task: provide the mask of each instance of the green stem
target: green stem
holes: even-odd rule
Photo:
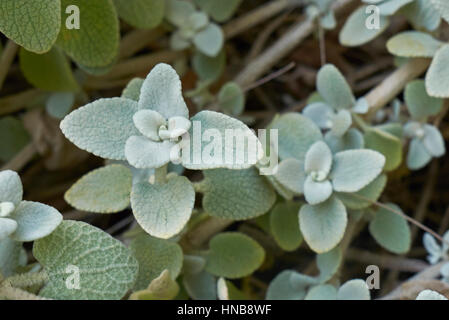
[[[362,130],[363,131],[365,132],[370,129],[370,127],[360,116],[356,114],[352,114],[354,121]]]

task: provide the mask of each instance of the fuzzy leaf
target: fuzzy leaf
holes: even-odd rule
[[[244,170],[231,170],[223,169],[207,170],[203,172],[205,179],[201,184],[201,190],[204,194],[203,199],[203,208],[210,215],[225,219],[238,220],[245,220],[254,218],[262,215],[270,210],[276,199],[276,194],[273,189],[259,172],[255,167]]]
[[[311,288],[304,299],[305,300],[337,300],[337,290],[334,286],[327,284],[322,284],[324,285],[319,285]]]
[[[415,81],[408,83],[405,89],[404,96],[407,107],[410,113],[414,119],[422,119],[431,116],[437,115],[441,110],[443,106],[443,100],[438,98],[430,97],[427,93],[425,86],[425,82],[422,80],[415,80]]]
[[[317,76],[317,89],[319,93],[330,106],[337,110],[344,109],[350,109],[356,104],[355,98],[349,86],[344,77],[338,69],[333,65],[328,64],[321,68]]]
[[[334,156],[334,163],[331,174],[334,190],[340,192],[357,192],[369,184],[381,173],[385,163],[385,157],[381,154],[375,151],[364,149],[352,150],[340,152]]]
[[[126,160],[125,153],[125,144],[129,137],[139,134],[133,123],[133,116],[137,111],[137,102],[123,98],[113,98],[111,99],[100,99],[74,111],[67,116],[61,123],[61,128],[63,133],[69,140],[80,148],[103,158],[115,160]]]
[[[300,226],[303,237],[312,250],[318,253],[324,253],[329,251],[336,247],[341,240],[345,232],[347,223],[347,214],[346,209],[342,202],[335,197],[331,197],[330,199],[323,203],[316,205],[303,205],[299,212]]]
[[[43,53],[47,51],[52,47],[56,40],[61,27],[61,17],[60,15],[61,5],[60,1],[50,0],[3,0],[0,4],[0,31],[19,45],[30,51],[38,53]]]
[[[417,300],[448,300],[446,297],[439,293],[435,291],[431,290],[422,290],[424,291],[420,292],[416,299]]]
[[[403,155],[402,147],[402,143],[400,139],[393,135],[379,128],[369,128],[365,133],[364,139],[365,141],[365,147],[369,149],[374,150],[382,154],[385,158],[385,165],[384,167],[385,171],[390,171],[394,170],[401,164]]]
[[[440,13],[443,18],[448,22],[449,22],[449,4],[447,1],[443,0],[430,0],[434,6]]]
[[[256,162],[262,158],[263,154],[262,146],[256,135],[241,121],[221,113],[210,111],[203,111],[191,118],[192,126],[189,132],[190,139],[182,141],[183,147],[182,163],[185,168],[195,170],[200,170],[220,168],[235,169],[246,169],[256,164]]]
[[[21,242],[33,241],[45,237],[54,231],[62,221],[62,216],[55,208],[36,202],[22,201],[15,211],[11,214],[11,218],[17,222],[18,226],[14,233],[11,235],[12,239]]]
[[[275,177],[276,181],[280,183],[284,187],[293,192],[301,195],[304,191],[304,185],[306,178],[304,170],[304,165],[301,161],[294,159],[286,159],[279,164],[277,172],[275,173]]]
[[[83,222],[73,221],[63,221],[59,227],[49,236],[34,242],[33,253],[48,275],[49,281],[38,295],[48,298],[57,299],[109,300],[121,299],[133,285],[136,279],[138,268],[138,263],[129,250],[120,242],[101,230]],[[76,285],[76,281],[70,282],[71,277],[76,278],[73,266],[79,269],[79,290],[73,290],[68,284]]]
[[[367,285],[364,280],[357,279],[355,280],[351,280],[347,282],[340,287],[338,291],[338,295],[337,296],[338,300],[370,300],[370,293]]]
[[[126,141],[125,150],[126,160],[134,167],[140,169],[155,168],[159,168],[169,163],[171,159],[171,151],[174,150],[176,143],[166,140],[159,142],[153,141],[143,136],[132,136]]]
[[[333,188],[331,183],[328,179],[320,182],[316,181],[309,175],[306,179],[304,186],[304,195],[306,200],[309,204],[314,205],[321,203],[327,200],[331,196],[333,192]]]
[[[144,79],[140,78],[133,78],[128,84],[124,90],[123,91],[121,96],[128,99],[133,100],[137,102],[139,101],[141,90],[141,88],[144,82]]]
[[[12,219],[0,217],[0,240],[3,240],[7,238],[12,235],[15,231],[17,229],[18,225],[16,221]]]
[[[0,135],[3,139],[0,139],[0,150],[2,151],[0,154],[0,161],[6,162],[10,160],[28,144],[30,140],[29,134],[24,127],[21,121],[14,117],[9,116],[0,119]]]
[[[270,230],[277,244],[285,251],[294,251],[299,248],[303,239],[300,231],[298,214],[300,206],[294,202],[285,202],[281,203],[278,203],[273,209],[270,214]]]
[[[332,122],[332,117],[334,114],[334,110],[330,106],[325,103],[321,102],[315,102],[310,104],[304,108],[302,114],[306,117],[310,119],[322,129],[330,129]]]
[[[143,84],[141,89],[141,93],[139,103],[139,110],[148,109],[153,110],[161,114],[167,119],[177,116],[188,118],[189,116],[189,111],[182,95],[182,89],[181,82],[177,73],[170,65],[161,63],[154,67],[148,75]]]
[[[431,161],[432,157],[425,147],[422,141],[418,139],[412,139],[410,143],[407,158],[407,165],[409,169],[414,170],[419,170],[425,166]]]
[[[15,241],[7,237],[1,240],[0,241],[0,273],[3,277],[7,277],[11,276],[15,274],[18,267],[26,263],[27,258],[27,254],[23,248],[22,243]]]
[[[112,213],[119,212],[127,208],[130,203],[130,197],[132,182],[132,175],[130,169],[122,165],[111,165],[95,170],[84,176],[73,185],[65,194],[65,200],[76,209],[83,211],[102,213]]]
[[[219,54],[223,47],[224,41],[224,34],[220,27],[214,23],[210,23],[206,28],[195,35],[193,41],[197,49],[204,54],[211,57],[215,57]]]
[[[195,53],[192,59],[192,64],[195,71],[199,77],[203,81],[212,82],[218,79],[222,73],[226,64],[226,55],[223,49],[218,55],[214,57],[210,57],[199,52],[195,52]]]
[[[443,42],[437,40],[430,35],[425,33],[414,31],[407,31],[399,34],[390,39],[387,43],[387,47],[389,52],[394,55],[402,57],[433,57],[441,46],[443,45]]]
[[[170,272],[170,276],[174,279],[179,275],[182,267],[183,259],[182,249],[177,243],[166,240],[159,239],[146,235],[138,235],[131,243],[129,248],[137,260],[139,265],[139,270],[136,282],[134,286],[134,290],[140,290],[144,289],[166,269]]]
[[[386,30],[390,23],[388,17],[382,15],[378,18],[380,19],[379,28],[372,28],[370,29],[366,27],[366,23],[368,19],[373,13],[366,13],[366,6],[362,6],[353,12],[346,22],[339,35],[340,43],[346,46],[353,47],[362,45],[369,42],[378,36]]]
[[[362,134],[359,130],[355,128],[351,128],[341,137],[336,136],[330,132],[326,133],[325,140],[328,145],[334,154],[343,151],[363,148],[365,143],[364,138]]]
[[[289,158],[295,158],[304,162],[305,156],[311,145],[322,139],[322,135],[320,129],[315,125],[313,121],[305,117],[298,113],[288,113],[276,117],[270,125],[268,129],[278,129],[278,137],[282,137],[279,142],[279,155],[282,160]]]
[[[411,236],[410,229],[406,220],[402,217],[395,213],[383,208],[376,211],[374,218],[370,223],[369,228],[371,234],[380,245],[386,249],[396,254],[404,254],[409,251],[411,244]],[[397,211],[402,212],[400,208],[393,204],[388,204],[388,206]]]
[[[417,30],[425,28],[429,31],[434,31],[440,26],[441,22],[441,16],[439,12],[433,5],[432,1],[426,0],[416,0],[405,7],[401,9],[401,13],[404,14],[414,27]]]
[[[66,8],[71,5],[75,5],[79,7],[80,15],[80,29],[75,29],[61,28],[57,43],[71,58],[79,64],[87,68],[99,68],[108,66],[114,62],[118,53],[119,45],[119,23],[116,11],[112,0],[98,0],[94,1],[86,0],[61,0],[62,12],[61,12],[63,19],[67,19]]]
[[[445,153],[445,142],[443,137],[440,131],[435,126],[426,124],[425,126],[424,124],[424,131],[425,135],[424,136],[423,143],[426,149],[429,153],[431,155],[434,157],[440,157],[444,155]]]
[[[114,0],[114,3],[117,8],[118,13],[120,17],[129,24],[137,28],[146,29],[150,29],[154,28],[159,25],[162,21],[164,17],[165,11],[165,0],[135,0],[131,1],[127,0]]]
[[[9,170],[0,171],[0,202],[11,202],[17,207],[20,203],[22,199],[23,195],[23,189],[20,177],[16,172]]]
[[[217,282],[215,277],[208,272],[202,271],[202,272],[195,274],[184,275],[183,279],[183,283],[186,290],[191,298],[197,300],[217,300]]]
[[[358,198],[357,195],[366,198],[370,199],[372,201],[377,201],[382,193],[386,185],[387,181],[387,176],[383,174],[378,177],[372,182],[362,189],[354,194],[352,193],[336,193],[337,197],[342,201],[347,208],[355,210],[359,210],[364,209],[372,205],[372,202],[362,199]]]
[[[414,1],[415,0],[388,0],[390,1],[385,1],[380,4],[379,3],[380,14],[383,15],[390,16],[396,14],[398,11],[400,9],[406,5]]]
[[[279,274],[271,281],[267,291],[266,300],[302,300],[306,295],[307,290],[310,286],[318,284],[316,279],[299,273],[291,270],[284,270]]]
[[[138,183],[133,186],[131,196],[131,204],[135,218],[139,224],[146,232],[155,237],[167,239],[181,232],[184,227],[189,220],[192,212],[195,200],[195,192],[192,185],[186,177],[173,176],[164,184],[157,184],[153,185],[148,182]]]
[[[209,14],[212,18],[218,22],[224,22],[231,18],[243,0],[229,0],[225,1],[219,0],[195,0],[194,2],[204,11]]]
[[[340,248],[337,247],[332,250],[328,252],[321,254],[317,255],[317,266],[320,271],[319,280],[322,283],[324,283],[331,279],[336,272],[337,272],[342,260],[342,253]]]
[[[244,109],[245,105],[245,98],[244,93],[241,87],[237,83],[233,82],[227,82],[221,89],[218,95],[218,102],[222,111],[228,114],[234,115],[238,115],[242,113]]]
[[[449,83],[446,76],[449,71],[449,44],[446,44],[439,49],[436,53],[429,69],[426,75],[426,88],[429,95],[434,97],[441,98],[445,98],[449,97]]]
[[[265,251],[255,240],[243,234],[235,232],[226,232],[215,236],[209,243],[209,252],[206,263],[205,270],[214,275],[232,279],[241,278],[250,275],[260,267],[265,258]]]
[[[37,88],[49,91],[75,91],[79,88],[77,83],[73,76],[70,65],[62,51],[56,47],[44,54],[37,54],[27,51],[22,48],[19,53],[21,69],[27,81]]]
[[[180,290],[179,286],[176,281],[172,279],[168,270],[164,270],[159,277],[153,280],[148,287],[148,288],[134,293],[130,296],[129,300],[173,300],[178,294]]]

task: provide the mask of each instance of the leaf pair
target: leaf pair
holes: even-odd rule
[[[25,242],[37,240],[46,236],[55,230],[62,220],[62,215],[56,209],[40,203],[27,201],[22,201],[23,191],[22,183],[17,173],[8,170],[0,172],[0,240],[10,237],[13,240],[20,242]]]

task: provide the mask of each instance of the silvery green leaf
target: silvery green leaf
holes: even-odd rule
[[[148,235],[140,235],[131,241],[129,248],[138,262],[139,268],[137,279],[134,285],[134,290],[140,290],[144,289],[166,269],[170,272],[170,276],[174,279],[179,275],[182,267],[183,259],[182,249],[177,243],[165,240],[154,238]]]
[[[28,132],[25,128],[22,121],[20,121],[17,117],[7,116],[0,119],[0,135],[3,139],[0,139],[0,150],[3,150],[0,154],[0,161],[4,162],[8,162],[24,148],[30,141],[30,136]]]
[[[197,33],[194,38],[193,41],[197,49],[206,55],[212,57],[216,57],[220,52],[223,46],[224,42],[224,34],[222,30],[218,25],[214,23],[210,23],[205,29]]]
[[[387,175],[383,174],[378,176],[375,180],[359,191],[355,193],[336,193],[337,197],[342,201],[347,208],[355,210],[359,210],[364,209],[372,205],[372,202],[377,201],[382,193],[386,185],[387,181]],[[356,196],[359,196],[369,199],[370,201],[362,199]]]
[[[284,270],[275,277],[270,283],[267,291],[266,298],[268,300],[302,300],[306,295],[306,290],[311,286],[317,284],[317,280],[316,279],[299,273],[295,271],[289,270]]]
[[[66,220],[62,222],[52,234],[34,243],[33,254],[43,267],[49,278],[46,284],[39,293],[40,296],[53,299],[96,300],[104,299],[108,300],[121,299],[132,287],[136,279],[138,270],[138,264],[128,248],[105,232],[84,222]],[[79,289],[74,290],[72,286],[77,286],[76,279],[79,275]]]
[[[360,149],[358,150],[350,150],[337,153],[334,157],[334,162],[331,175],[334,190],[340,192],[357,192],[370,183],[381,173],[385,164],[385,157],[378,152],[366,149]]]
[[[192,27],[192,29],[197,31],[202,29],[206,27],[209,23],[210,21],[208,15],[205,13],[200,11],[196,11],[198,12],[195,12],[189,16],[189,23]]]
[[[359,130],[355,128],[350,128],[344,135],[340,137],[335,136],[332,132],[328,132],[325,136],[325,140],[328,145],[332,151],[332,153],[336,153],[347,150],[360,149],[364,148],[364,138],[362,134]]]
[[[448,253],[449,249],[449,229],[448,232],[447,230],[443,236],[444,242],[442,245],[442,248],[443,252]]]
[[[447,263],[443,265],[440,270],[440,274],[442,275],[443,279],[444,282],[449,283],[449,263]]]
[[[133,186],[131,196],[131,205],[135,217],[140,226],[148,233],[153,236],[164,239],[170,238],[182,231],[182,230],[190,218],[193,208],[195,200],[195,192],[192,185],[186,177],[173,176],[164,184],[157,184],[153,185],[147,182],[140,183]]]
[[[324,141],[319,141],[312,145],[306,154],[304,166],[304,169],[307,174],[310,174],[314,172],[322,174],[322,178],[326,178],[330,171],[332,164],[332,152]]]
[[[382,154],[385,158],[385,162],[384,171],[390,171],[395,170],[402,162],[403,155],[402,144],[401,139],[387,131],[383,130],[382,131],[383,127],[372,127],[365,131],[364,137],[365,143],[365,147],[372,150],[376,151]]]
[[[368,112],[369,108],[369,106],[368,102],[366,98],[362,97],[356,101],[356,103],[352,110],[353,110],[353,112],[360,114],[364,114]]]
[[[320,18],[320,26],[327,30],[331,30],[335,28],[337,24],[337,23],[334,11],[330,10],[325,14],[325,15]]]
[[[0,217],[0,240],[3,240],[7,238],[17,230],[18,225],[16,221],[12,219]]]
[[[331,133],[336,136],[338,137],[342,137],[345,133],[347,133],[352,124],[352,117],[350,112],[346,110],[340,110],[339,112],[332,117],[332,124]]]
[[[124,89],[122,93],[122,97],[125,98],[136,101],[139,101],[140,96],[141,88],[144,82],[144,79],[140,78],[133,78],[127,85],[125,89]]]
[[[443,137],[440,131],[435,126],[426,124],[424,126],[424,132],[425,134],[423,139],[423,143],[426,149],[432,157],[440,157],[444,155],[446,151],[445,148],[445,142]]]
[[[193,274],[197,274],[204,270],[205,265],[206,261],[204,257],[200,256],[189,255],[185,254],[184,257],[182,270],[183,274],[189,274],[187,275]]]
[[[320,272],[319,279],[320,283],[324,283],[331,279],[338,270],[340,266],[342,259],[342,253],[340,248],[337,247],[332,250],[328,252],[321,254],[317,255],[317,265]]]
[[[426,0],[416,0],[401,9],[401,13],[404,14],[414,27],[417,30],[425,28],[429,31],[434,31],[440,26],[441,22],[441,16],[438,10],[433,6],[432,1]]]
[[[175,147],[176,143],[169,140],[158,142],[153,141],[143,136],[132,136],[127,141],[125,147],[125,153],[127,161],[133,166],[140,169],[151,168],[158,168],[163,166],[170,162],[172,154],[171,154]]]
[[[111,99],[100,99],[74,111],[64,118],[60,125],[62,131],[67,138],[79,148],[85,150],[103,158],[115,160],[126,160],[125,153],[125,144],[129,137],[139,134],[134,125],[132,118],[137,111],[137,104],[135,101],[123,98],[113,98]]]
[[[280,196],[287,200],[292,200],[294,196],[294,193],[290,190],[288,189],[284,186],[276,179],[274,175],[267,175],[266,178],[271,185]]]
[[[189,132],[190,139],[182,142],[182,163],[185,168],[193,170],[202,170],[219,168],[236,169],[247,169],[254,165],[262,158],[263,154],[262,146],[256,135],[241,121],[221,113],[210,111],[203,111],[191,118],[192,126]],[[243,140],[243,144],[238,142]]]
[[[447,75],[449,71],[449,44],[444,44],[436,53],[429,69],[426,75],[426,88],[429,95],[434,97],[441,98],[445,98],[449,97],[449,84],[445,75]]]
[[[422,80],[416,80],[407,84],[404,94],[405,101],[408,109],[410,113],[414,119],[422,119],[431,116],[437,115],[441,110],[443,106],[443,100],[438,98],[430,97],[427,93],[425,86],[425,82]]]
[[[182,87],[180,79],[175,70],[169,64],[160,63],[153,68],[142,85],[140,98],[138,104],[140,110],[145,109],[155,110],[167,119],[177,116],[188,118],[189,116],[189,111],[182,95]]]
[[[321,284],[323,285],[318,285],[311,288],[304,299],[305,300],[337,300],[337,290],[334,286],[327,284]]]
[[[189,119],[182,117],[173,117],[168,120],[168,128],[166,133],[167,135],[166,136],[164,130],[160,130],[159,135],[164,139],[171,139],[175,140],[183,135],[188,132],[188,131],[191,127],[191,123]]]
[[[398,10],[409,3],[413,2],[415,0],[388,0],[390,1],[385,1],[378,5],[381,15],[390,16],[396,14]]]
[[[337,300],[370,300],[370,294],[369,289],[365,281],[358,279],[354,280],[351,280],[345,283],[339,288],[337,296]]]
[[[17,222],[17,228],[11,236],[13,240],[21,242],[33,241],[45,237],[54,231],[62,221],[62,216],[55,208],[36,202],[22,201],[16,209],[11,215],[11,218]]]
[[[332,184],[329,180],[320,181],[316,181],[309,175],[306,179],[304,185],[304,195],[307,202],[312,205],[316,205],[322,203],[327,200],[331,196],[333,191]]]
[[[431,161],[432,157],[420,139],[415,138],[411,140],[407,157],[407,165],[409,169],[414,170],[419,170],[425,166]]]
[[[299,248],[303,239],[300,231],[298,213],[300,208],[299,204],[292,201],[275,204],[277,205],[272,210],[270,214],[270,229],[274,239],[281,248],[286,251],[294,251]]]
[[[165,269],[160,275],[151,282],[147,288],[139,291],[137,291],[130,295],[129,300],[172,300],[176,298],[179,293],[180,288],[177,282],[173,280],[170,274],[169,270]]]
[[[401,216],[384,208],[380,208],[375,212],[374,219],[370,222],[369,231],[376,241],[383,247],[389,251],[398,254],[405,254],[410,250],[411,242],[411,233],[407,221]],[[389,207],[397,211],[403,212],[397,205],[392,204],[388,204]]]
[[[449,22],[449,4],[447,1],[443,0],[430,0],[430,1],[433,5],[440,13],[443,18],[448,22]]]
[[[217,282],[217,292],[218,300],[229,300],[229,292],[226,284],[226,280],[224,278],[220,277]]]
[[[300,194],[304,193],[304,184],[306,179],[306,175],[304,169],[304,165],[301,161],[294,159],[286,159],[280,163],[274,177],[282,186],[295,193]]]
[[[20,177],[16,172],[9,170],[0,171],[0,202],[12,202],[15,206],[19,205],[22,199],[23,195],[23,189]]]
[[[180,31],[177,31],[173,33],[170,38],[170,48],[176,51],[181,51],[186,49],[190,47],[191,44],[188,39],[185,39],[181,33]]]
[[[159,132],[160,127],[167,124],[166,119],[162,115],[155,111],[151,110],[140,110],[133,116],[133,120],[136,127],[142,135],[156,142],[160,141]]]
[[[317,89],[320,94],[328,104],[337,110],[344,109],[351,109],[355,105],[356,101],[352,93],[351,89],[349,85],[346,81],[344,77],[338,69],[333,65],[328,64],[322,67],[318,73],[317,78]]]
[[[327,129],[331,128],[332,124],[331,118],[334,113],[333,109],[325,103],[321,102],[316,102],[311,104],[310,104],[304,108],[302,114],[306,117],[310,119],[322,129]]]
[[[192,59],[192,64],[195,71],[201,80],[208,82],[212,82],[218,79],[222,73],[226,64],[226,55],[224,49],[218,55],[214,57],[210,57],[199,52],[195,52]]]
[[[367,28],[366,23],[373,14],[373,12],[367,13],[367,6],[362,6],[353,12],[347,20],[339,35],[340,43],[346,46],[353,47],[362,45],[369,42],[378,36],[385,31],[388,27],[390,23],[389,18],[380,14],[379,21],[379,28]]]
[[[429,254],[427,258],[428,261],[432,264],[436,264],[442,257],[442,249],[438,244],[434,237],[428,233],[425,233],[423,237],[423,244],[425,248]]]
[[[22,243],[13,240],[7,237],[0,241],[0,273],[4,278],[14,275],[16,272],[17,267],[23,265],[22,260],[23,255],[24,251]],[[26,252],[25,255],[26,258]]]
[[[49,99],[46,102],[46,110],[48,114],[57,119],[63,119],[69,112],[73,106],[75,101],[75,96],[73,92],[58,92],[50,95]]]
[[[225,219],[238,220],[245,220],[254,218],[262,215],[269,211],[275,202],[276,198],[276,193],[266,180],[255,167],[243,170],[216,169],[203,171],[204,180],[201,184],[201,191],[203,194],[202,204],[205,211],[212,216]]]
[[[316,205],[303,205],[299,213],[301,231],[305,240],[312,250],[318,253],[324,253],[329,251],[336,247],[341,240],[345,232],[347,223],[347,214],[346,209],[342,202],[335,197],[331,197],[330,199],[323,203]]]
[[[417,300],[448,300],[446,297],[439,293],[435,291],[431,290],[424,290],[420,292],[416,299]]]
[[[164,17],[165,7],[166,1],[162,0],[136,0],[132,1],[122,0],[114,0],[114,3],[117,8],[117,10],[119,17],[129,24],[137,28],[146,29],[151,29],[156,27],[161,24]]]
[[[444,44],[440,41],[434,38],[430,35],[426,33],[415,31],[407,31],[399,34],[391,38],[387,43],[387,48],[390,53],[397,56],[404,57],[433,57],[441,46]]]
[[[217,284],[216,277],[207,272],[203,271],[202,272],[195,274],[184,275],[183,279],[183,283],[186,290],[191,298],[197,300],[217,300]]]
[[[290,158],[295,158],[304,162],[305,156],[311,145],[322,139],[322,135],[320,129],[315,125],[313,121],[298,113],[287,113],[276,117],[270,125],[268,129],[278,129],[278,137],[282,137],[279,142],[279,156],[282,160]]]
[[[243,91],[241,87],[237,83],[233,82],[228,82],[221,88],[218,97],[218,102],[222,111],[228,114],[234,115],[238,115],[242,113],[244,109],[245,105],[245,96]]]
[[[215,21],[220,22],[224,22],[231,18],[239,6],[242,2],[242,0],[229,0],[225,1],[219,0],[194,0],[195,4],[199,6],[202,10],[208,13]]]
[[[242,278],[251,274],[261,266],[265,258],[265,251],[257,242],[248,236],[241,233],[233,232],[224,232],[213,237],[209,244],[209,252],[207,256],[205,270],[213,275],[230,279]]]
[[[191,2],[179,0],[167,0],[166,3],[166,7],[165,12],[167,20],[171,23],[178,27],[182,27],[185,23],[190,15],[195,12],[195,7]]]
[[[64,198],[70,205],[79,210],[84,211],[100,213],[112,213],[119,212],[127,208],[130,204],[130,196],[133,176],[130,169],[122,165],[114,164],[95,170],[84,176],[73,185],[65,194]]]

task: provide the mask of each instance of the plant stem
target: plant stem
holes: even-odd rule
[[[6,78],[10,67],[13,61],[18,50],[18,45],[11,40],[8,40],[2,55],[0,58],[0,91],[2,87]]]

